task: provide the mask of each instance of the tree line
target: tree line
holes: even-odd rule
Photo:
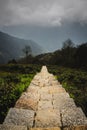
[[[16,63],[29,64],[39,64],[52,65],[56,65],[68,67],[82,68],[85,69],[87,68],[87,43],[83,43],[76,46],[71,39],[66,39],[68,40],[64,41],[61,49],[56,51],[52,53],[48,53],[39,55],[37,56],[32,56],[32,51],[30,47],[31,46],[25,46],[25,47],[22,51],[24,52],[25,56],[17,61]],[[14,59],[13,62],[15,62]],[[12,62],[11,60],[10,62]]]

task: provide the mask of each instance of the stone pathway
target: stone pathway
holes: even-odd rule
[[[48,72],[46,66],[43,66],[41,72],[36,75],[35,76],[31,83],[26,92],[24,92],[16,103],[14,108],[11,108],[8,113],[7,116],[4,121],[3,125],[0,125],[0,130],[28,130],[29,127],[30,129],[31,130],[64,130],[87,130],[87,126],[86,128],[87,123],[87,119],[84,114],[81,108],[78,108],[75,104],[73,100],[58,81],[57,81],[53,75]],[[82,129],[69,128],[72,126],[81,126]],[[69,127],[68,128],[64,128],[67,127]]]

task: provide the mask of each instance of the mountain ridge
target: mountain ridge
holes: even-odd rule
[[[28,40],[20,38],[13,36],[10,35],[4,32],[0,31],[0,63],[5,63],[9,61],[7,60],[10,60],[14,58],[15,59],[19,58],[23,56],[23,52],[22,51],[25,46],[28,45],[30,46],[32,51],[32,55],[36,55],[35,56],[40,54],[44,53],[44,52],[43,48],[34,41],[32,40]]]

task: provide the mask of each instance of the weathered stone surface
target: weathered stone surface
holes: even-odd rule
[[[33,99],[37,101],[39,101],[39,95],[37,91],[37,93],[33,92],[26,92],[24,93],[23,93],[19,99],[19,100],[22,99],[26,99],[24,100],[29,99]]]
[[[53,94],[53,100],[60,99],[66,99],[67,101],[67,98],[71,98],[70,97],[68,93],[57,93]]]
[[[60,93],[66,93],[65,89],[61,87],[54,87],[50,89],[49,92],[49,93],[53,94]]]
[[[0,130],[27,130],[27,127],[26,126],[22,126],[12,125],[6,125],[2,124],[1,126],[0,124]]]
[[[18,125],[25,126],[23,125],[31,127],[33,126],[34,114],[35,114],[34,111],[30,110],[19,109],[15,108],[11,108],[8,113],[6,118],[5,119],[4,124],[8,124],[11,125],[9,124],[14,125]]]
[[[47,93],[49,94],[47,94],[42,92],[41,97],[40,95],[40,100],[43,100],[52,101],[52,94]]]
[[[57,109],[57,111],[53,109],[49,110],[50,109],[47,109],[43,110],[37,111],[37,113],[35,121],[35,127],[42,127],[40,128],[47,127],[56,127],[61,126],[60,115],[59,111]]]
[[[39,86],[31,85],[27,88],[27,91],[25,92],[37,93],[40,88]]]
[[[50,127],[48,128],[30,128],[30,130],[61,130],[60,127]]]
[[[56,109],[60,109],[61,110],[62,109],[67,110],[69,108],[74,109],[72,108],[76,108],[76,106],[72,98],[67,98],[57,97],[57,99],[53,100],[53,107]]]
[[[50,88],[48,87],[41,87],[43,88],[39,89],[38,93],[41,95],[44,93],[49,94],[49,92]]]
[[[34,80],[39,80],[41,77],[39,73],[35,75],[33,79]]]
[[[62,118],[63,126],[70,126],[81,125],[85,125],[85,122],[86,118],[84,114],[81,109],[82,108],[76,108],[72,109],[70,108],[66,110],[62,109],[61,112],[62,110],[61,115],[62,113]]]
[[[53,109],[53,106],[51,101],[49,101],[41,100],[40,102],[39,100],[38,106],[38,110],[47,109]]]
[[[39,80],[33,80],[32,79],[31,84],[38,86],[39,86],[39,82],[40,84]]]
[[[74,126],[63,128],[63,130],[87,130],[87,125],[85,126],[86,125],[82,126]]]
[[[38,104],[37,100],[31,99],[33,98],[27,99],[22,99],[20,98],[16,103],[15,107],[18,108],[20,108],[32,110],[37,110],[38,106]]]
[[[58,81],[56,80],[52,80],[51,83],[52,86],[58,85]]]

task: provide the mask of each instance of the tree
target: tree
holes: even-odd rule
[[[63,64],[67,66],[73,66],[74,64],[74,57],[76,50],[76,48],[73,42],[71,42],[73,41],[69,39],[64,42],[63,43],[62,50],[61,51]]]
[[[74,46],[74,44],[71,39],[67,39],[67,40],[63,42],[63,44],[62,49],[71,48],[75,47]]]
[[[84,44],[79,45],[77,48],[76,56],[78,67],[82,67],[87,68],[87,43],[82,43]]]
[[[32,51],[30,46],[28,45],[26,45],[23,50],[24,54],[25,54],[26,62],[26,64],[28,60],[28,56],[32,54]]]

